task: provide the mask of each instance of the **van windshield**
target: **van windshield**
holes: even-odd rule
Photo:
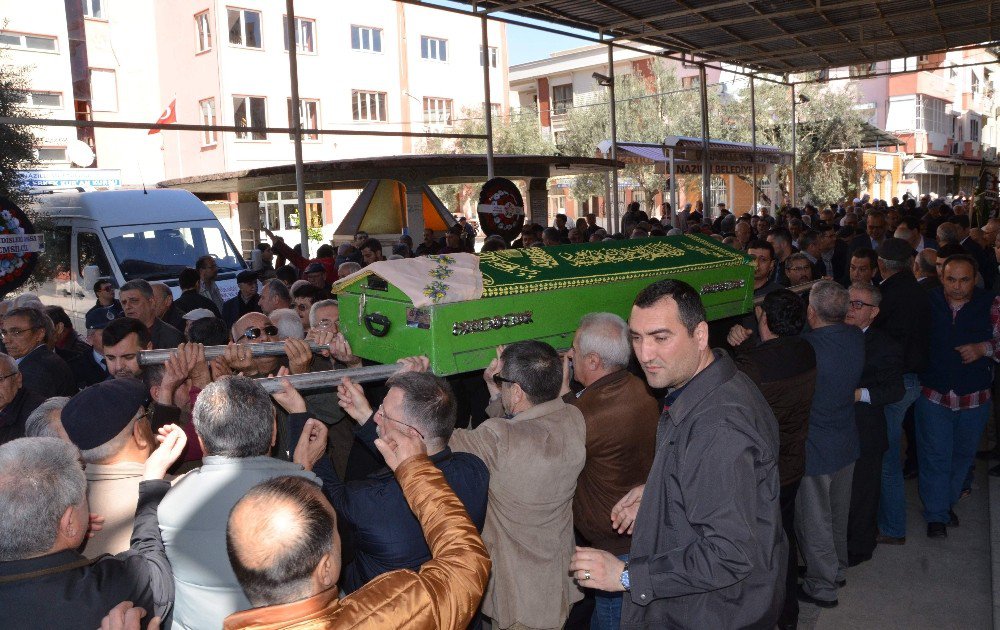
[[[242,271],[243,262],[228,236],[217,226],[143,226],[149,229],[116,228],[105,230],[108,241],[125,281],[137,279],[154,280],[165,280],[176,279],[185,267],[195,267],[196,260],[204,255],[211,255],[216,260],[219,274]]]

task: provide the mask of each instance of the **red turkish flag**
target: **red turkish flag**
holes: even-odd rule
[[[175,106],[176,102],[176,97],[169,104],[158,119],[154,124],[165,124],[176,123],[177,121]],[[149,129],[148,136],[162,131],[160,129]]]

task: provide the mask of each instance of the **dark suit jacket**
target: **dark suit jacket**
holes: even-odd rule
[[[248,303],[244,303],[239,293],[223,304],[222,317],[225,321],[228,327],[232,327],[239,318],[248,313],[253,312],[263,312],[259,305],[259,295],[254,295]]]
[[[831,262],[832,269],[826,269],[827,274],[836,279],[844,277],[848,274],[848,270],[850,258],[848,244],[839,239],[836,239]]]
[[[854,237],[850,242],[848,248],[848,252],[852,253],[857,249],[865,247],[867,248],[878,249],[872,247],[871,237],[865,232]]]
[[[930,300],[928,293],[915,278],[910,270],[904,269],[882,281],[880,288],[882,295],[879,312],[871,326],[887,334],[903,348],[903,373],[919,373],[925,369],[929,360],[931,327]]]
[[[184,334],[172,326],[157,318],[150,330],[153,347],[155,349],[173,349],[185,341]]]
[[[76,354],[68,358],[67,362],[73,373],[76,379],[77,386],[81,389],[108,379],[109,375],[105,365],[98,362],[95,358],[92,351],[87,351],[89,352]]]
[[[23,379],[23,387],[36,393],[44,398],[56,396],[72,396],[77,393],[76,379],[67,363],[43,344],[37,347],[22,358],[18,367]]]
[[[164,314],[160,319],[172,327],[182,332],[186,327],[186,323],[183,317],[183,312],[177,308],[176,304],[172,304],[170,308]]]
[[[0,411],[0,445],[25,436],[25,422],[27,418],[45,399],[41,396],[27,389],[22,386],[17,392],[11,402]]]
[[[858,430],[861,454],[875,454],[884,452],[888,447],[887,432],[883,406],[900,401],[905,393],[903,378],[903,348],[888,335],[872,326],[865,332],[865,362],[860,381],[859,387],[868,389],[871,403],[855,402],[855,419]]]
[[[211,310],[217,317],[221,317],[221,313],[215,302],[198,293],[195,289],[190,289],[182,293],[172,304],[183,314],[198,308],[203,308]]]
[[[980,245],[968,237],[960,243],[966,251],[975,258],[979,267],[979,271],[983,278],[985,288],[990,289],[993,287],[994,280],[997,274],[996,263],[995,259],[986,252]]]
[[[942,286],[939,278],[935,276],[936,277],[929,277],[918,280],[918,285],[924,290],[928,292],[934,289]]]

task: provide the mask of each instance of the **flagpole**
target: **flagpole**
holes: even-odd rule
[[[180,140],[181,131],[176,129],[175,134],[176,134],[177,146],[178,174],[178,179],[184,176],[182,156],[181,153],[181,138]],[[175,93],[172,100],[173,106],[173,115],[176,120],[176,93]]]

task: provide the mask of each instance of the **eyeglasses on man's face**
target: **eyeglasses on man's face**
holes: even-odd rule
[[[859,310],[865,307],[869,307],[874,308],[876,305],[865,302],[861,300],[851,300],[848,305],[854,310]]]
[[[37,326],[33,326],[26,328],[22,329],[14,328],[8,329],[0,328],[0,337],[4,338],[8,338],[15,339],[19,337],[25,333],[40,328]]]
[[[421,439],[425,439],[425,437],[421,431],[412,425],[391,417],[387,415],[384,409],[384,404],[380,405],[376,411],[376,415],[380,415],[384,420],[388,420],[407,427],[413,429],[418,435]]]
[[[264,336],[274,337],[278,335],[278,330],[274,325],[269,325],[262,328],[258,327],[252,327],[245,330],[241,336],[250,340],[254,340]]]
[[[502,384],[505,383],[516,384],[516,381],[500,376],[499,373],[495,373],[492,377],[492,379],[497,386],[498,387],[502,387]]]

